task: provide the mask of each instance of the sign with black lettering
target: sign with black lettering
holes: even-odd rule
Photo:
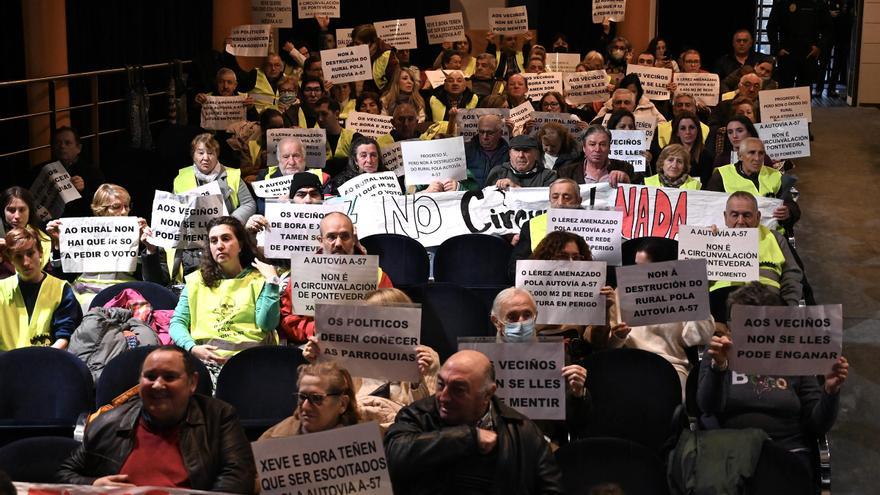
[[[277,145],[284,137],[296,137],[303,143],[307,168],[324,168],[326,161],[326,155],[327,151],[326,142],[326,130],[322,128],[303,128],[296,127],[292,128],[267,129],[266,133],[267,145],[267,153],[266,155],[269,166],[278,166]]]
[[[429,44],[440,44],[446,42],[450,42],[465,41],[464,25],[462,12],[452,12],[454,13],[426,16],[424,18]]]
[[[528,290],[535,300],[538,311],[536,323],[541,324],[580,325],[606,325],[606,297],[600,294],[600,290],[605,283],[606,277],[606,262],[555,260],[548,261],[538,260],[518,260],[516,266],[516,286]]]
[[[688,73],[678,72],[674,74],[673,79],[676,85],[676,94],[687,94],[692,96],[707,106],[713,107],[718,104],[720,91],[720,83],[718,74],[708,73]]]
[[[276,199],[280,197],[287,197],[290,192],[290,187],[294,174],[252,182],[251,185],[256,196],[265,199],[271,198]]]
[[[732,305],[730,326],[733,345],[728,355],[730,370],[750,375],[790,376],[824,375],[830,372],[833,365],[841,355],[843,326],[842,304],[800,307],[780,306],[754,306]]]
[[[706,259],[707,276],[709,280],[744,282],[755,281],[759,279],[759,262],[758,253],[759,237],[757,228],[716,228],[715,233],[710,227],[702,227],[682,225],[679,231],[679,248],[678,259]]]
[[[546,72],[542,73],[520,73],[526,79],[528,88],[527,93],[528,98],[533,101],[539,101],[548,92],[557,92],[561,94],[563,90],[562,81],[562,73],[558,72]]]
[[[539,130],[548,122],[554,122],[564,126],[573,137],[578,138],[586,130],[587,126],[574,114],[555,112],[539,112],[535,111],[530,115],[533,121],[534,129]]]
[[[265,24],[277,27],[289,28],[292,27],[292,11],[291,0],[251,0],[252,21],[256,24]],[[307,0],[299,0],[302,2]]]
[[[268,55],[272,26],[267,24],[253,24],[247,25],[235,26],[229,36],[229,42],[226,46],[226,52],[232,55],[239,56],[264,57]]]
[[[339,186],[339,192],[341,196],[376,196],[401,195],[402,191],[395,172],[387,171],[388,172],[364,173],[358,175]]]
[[[328,304],[320,303],[316,305],[315,321],[316,335],[319,341],[322,355],[337,361],[354,376],[366,377],[382,380],[417,383],[420,378],[416,348],[419,344],[421,316],[421,308],[413,306],[383,306],[344,304]]]
[[[345,213],[347,209],[345,203],[322,204],[299,204],[284,202],[266,202],[265,215],[269,223],[269,228],[265,230],[264,245],[265,256],[270,259],[287,259],[292,252],[309,253],[315,252],[319,244],[317,238],[320,232],[320,222],[326,214],[336,211]]]
[[[351,43],[351,34],[354,28],[337,28],[336,31],[336,43],[338,48],[348,47]]]
[[[314,316],[316,302],[349,302],[363,300],[367,293],[376,289],[378,285],[378,256],[372,255],[314,254],[294,252],[291,256],[291,289],[293,314]]]
[[[566,73],[564,79],[564,86],[566,90],[566,102],[571,105],[577,105],[599,101],[604,101],[609,98],[608,83],[608,77],[605,70],[596,70],[592,71]]]
[[[592,18],[594,24],[600,24],[607,19],[614,22],[622,22],[625,18],[626,0],[593,0],[592,5]]]
[[[465,180],[467,175],[467,168],[463,137],[457,137],[425,141],[419,140],[401,142],[401,147],[407,185],[413,185],[430,184],[435,181],[453,180],[458,181]]]
[[[651,100],[670,100],[670,94],[668,86],[672,79],[672,69],[643,66],[635,64],[627,64],[627,75],[632,74],[636,74],[640,80],[645,96]]]
[[[136,269],[140,234],[137,217],[119,217],[105,216],[80,218],[66,217],[61,220],[59,242],[63,270],[67,273],[87,273],[132,272]]]
[[[489,30],[495,34],[508,35],[514,35],[528,32],[528,16],[526,6],[518,6],[507,8],[488,8],[489,24]]]
[[[392,116],[382,115],[376,115],[364,112],[351,111],[348,115],[346,122],[346,128],[355,132],[358,132],[366,136],[374,138],[388,134],[394,129],[392,122]]]
[[[324,16],[332,18],[340,18],[340,0],[296,0],[298,7],[298,19],[309,19],[318,16]]]
[[[347,494],[380,495],[393,495],[382,438],[378,424],[373,421],[360,424],[307,434],[258,441],[251,444],[256,463],[261,493],[265,495]]]
[[[594,261],[604,261],[610,265],[618,265],[622,264],[621,243],[621,227],[623,219],[623,212],[616,210],[584,209],[550,209],[548,213],[547,232],[566,231],[579,235],[585,239],[590,249]]]
[[[502,136],[505,140],[509,139],[507,126],[502,122],[509,117],[510,110],[501,108],[476,108],[474,109],[459,109],[457,116],[457,125],[460,136],[467,142],[478,135],[479,125],[479,120],[482,116],[489,115],[496,115],[500,117],[501,121],[500,127],[502,132]]]
[[[698,321],[708,319],[710,315],[709,293],[705,259],[661,262],[617,267],[618,301],[622,321],[633,327],[685,321]]]
[[[327,50],[320,52],[323,73],[326,79],[336,84],[366,80],[372,79],[372,68],[368,44]]]
[[[154,197],[151,220],[152,237],[150,239],[150,244],[167,249],[174,248],[182,249],[199,248],[203,247],[207,239],[207,224],[211,219],[227,214],[222,195],[218,194],[199,195],[195,190],[183,195],[176,195],[168,192],[156,190]],[[216,186],[216,181],[208,184]]]
[[[579,53],[546,53],[545,67],[548,72],[574,73],[581,61],[581,57]]]
[[[236,96],[208,96],[201,108],[201,120],[200,124],[203,129],[216,130],[224,130],[230,125],[246,120],[246,108],[244,103],[245,95],[238,95]]]
[[[495,395],[504,403],[533,420],[564,420],[566,411],[565,402],[566,386],[562,371],[564,364],[564,343],[560,340],[517,343],[499,343],[493,338],[459,338],[459,350],[470,349],[478,351],[486,355],[494,365],[497,389]]]
[[[413,18],[375,22],[373,24],[377,33],[380,38],[387,43],[398,50],[409,49],[413,50],[417,48],[417,40],[415,19]]]
[[[82,197],[70,181],[70,176],[59,160],[43,166],[30,188],[35,204],[41,207],[47,214],[41,215],[41,219],[46,220],[53,218],[59,218],[63,213],[66,204]]]
[[[646,159],[643,153],[649,145],[645,130],[611,130],[612,137],[610,145],[610,149],[609,158],[625,161],[631,164],[635,172],[640,173],[646,172]]]
[[[380,145],[380,150],[382,157],[382,162],[388,171],[393,171],[397,177],[403,176],[405,172],[403,165],[402,149],[399,141],[386,146]]]
[[[804,87],[788,88],[772,90],[763,90],[758,93],[760,112],[762,122],[773,122],[789,120],[806,119],[808,123],[812,121],[810,87]]]
[[[762,123],[756,124],[758,135],[765,147],[766,154],[774,161],[778,161],[811,156],[808,124],[806,119],[797,119]]]

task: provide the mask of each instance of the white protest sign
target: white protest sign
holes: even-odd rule
[[[610,151],[609,158],[625,161],[632,164],[635,172],[640,173],[646,172],[646,160],[644,154],[645,149],[649,146],[645,130],[611,130],[612,137],[610,145]]]
[[[528,16],[526,6],[518,6],[507,8],[488,8],[489,22],[489,30],[495,34],[508,35],[514,35],[528,32]]]
[[[52,218],[57,218],[62,215],[66,204],[82,197],[71,183],[69,174],[59,160],[43,166],[30,188],[35,204],[44,208]]]
[[[133,272],[136,268],[140,235],[137,217],[104,217],[64,218],[61,223],[59,241],[63,271],[67,273],[84,273]]]
[[[467,176],[467,165],[465,157],[464,142],[463,137],[456,137],[426,141],[418,140],[401,142],[401,147],[407,185],[429,184],[435,181],[443,181],[449,179],[457,181],[465,180]]]
[[[264,242],[264,248],[265,256],[270,259],[288,259],[291,253],[313,253],[319,245],[317,238],[320,232],[320,223],[324,216],[331,212],[346,212],[345,203],[325,204],[299,204],[284,202],[266,202],[265,215],[270,227],[265,231]]]
[[[320,343],[322,355],[339,363],[354,376],[390,381],[418,383],[420,379],[416,349],[420,340],[421,307],[385,306],[319,303],[316,308],[315,321],[316,336]]]
[[[547,53],[545,60],[545,69],[549,72],[574,73],[581,61],[581,57],[579,53],[560,53]]]
[[[466,142],[478,135],[479,120],[482,116],[489,115],[496,115],[501,118],[502,139],[509,140],[509,131],[507,126],[503,124],[504,119],[508,118],[510,113],[509,109],[497,108],[476,108],[474,109],[459,109],[456,121],[459,134]]]
[[[244,103],[245,95],[239,95],[237,96],[207,96],[207,100],[201,105],[201,120],[200,125],[203,129],[214,130],[225,130],[228,126],[238,122],[246,120],[246,108]]]
[[[621,241],[621,227],[623,219],[623,212],[618,210],[582,209],[550,209],[548,213],[547,232],[566,231],[579,235],[584,238],[588,245],[594,261],[604,261],[611,265],[618,265],[622,264]]]
[[[514,128],[521,128],[526,121],[530,118],[534,108],[530,102],[527,101],[509,110],[509,118],[511,123]]]
[[[151,244],[168,249],[172,248],[185,249],[203,247],[207,237],[206,225],[210,220],[223,214],[225,207],[222,196],[216,195],[199,196],[195,195],[177,195],[167,192],[157,190],[154,195],[151,222],[151,228],[153,235],[150,239]]]
[[[625,14],[626,0],[592,0],[592,18],[594,24],[602,24],[606,18],[614,22],[622,22],[625,18]]]
[[[459,350],[472,349],[480,352],[487,356],[494,365],[497,389],[495,395],[503,403],[515,409],[533,420],[565,420],[565,382],[561,371],[564,364],[564,345],[562,341],[517,343],[498,343],[493,339],[459,339]]]
[[[380,150],[382,157],[382,162],[388,171],[393,171],[397,177],[403,176],[405,172],[403,165],[402,149],[399,141],[392,144],[384,146],[380,145]]]
[[[701,259],[672,261],[617,267],[617,291],[621,320],[632,326],[641,326],[677,322],[706,320],[710,317],[709,286],[706,274],[706,261]]]
[[[798,119],[772,122],[765,122],[756,124],[758,135],[765,147],[766,154],[775,161],[806,157],[811,155],[808,124],[806,119]]]
[[[429,16],[425,16],[424,18],[429,44],[440,44],[444,42],[466,41],[463,18],[461,11],[452,13]]]
[[[687,94],[692,96],[707,106],[713,107],[718,104],[720,91],[720,83],[718,74],[708,73],[691,73],[675,72],[673,77],[676,87],[675,94]]]
[[[272,26],[267,24],[251,24],[247,25],[236,26],[230,34],[229,39],[232,42],[226,45],[226,52],[232,55],[239,56],[263,57],[268,55],[270,40],[270,35]]]
[[[368,44],[320,51],[322,68],[325,79],[337,84],[372,79],[372,68]]]
[[[581,128],[582,122],[577,116],[573,114],[552,112],[536,112],[531,114],[535,130],[539,130],[548,122],[554,122],[562,125],[576,138],[585,131],[586,127]]]
[[[548,92],[554,91],[561,94],[563,90],[562,81],[562,74],[559,72],[545,72],[543,73],[520,73],[526,79],[528,89],[527,94],[528,98],[533,101],[538,101]]]
[[[373,24],[379,37],[384,41],[398,50],[409,49],[413,50],[417,48],[417,40],[415,18],[409,18],[403,19],[375,22]]]
[[[447,76],[445,71],[441,70],[426,70],[424,72],[428,81],[434,89],[444,85]]]
[[[336,30],[336,43],[338,48],[347,47],[351,44],[351,34],[354,28],[340,28]]]
[[[833,365],[841,355],[843,326],[842,304],[800,307],[780,306],[754,306],[732,305],[730,326],[733,345],[728,354],[730,370],[749,375],[782,376],[824,375],[830,372]]]
[[[681,225],[679,233],[678,259],[706,259],[707,279],[712,280],[743,282],[755,281],[759,279],[759,260],[758,255],[759,237],[757,228],[718,228],[714,234],[711,228],[685,225]]]
[[[593,71],[565,73],[564,84],[566,91],[566,100],[568,104],[575,105],[590,103],[596,101],[605,101],[609,98],[607,73],[603,70],[597,70]]]
[[[606,263],[589,261],[566,261],[518,260],[516,266],[516,286],[528,290],[535,300],[538,311],[536,324],[582,325],[606,325],[605,296],[599,293],[606,280]]]
[[[258,441],[251,444],[258,471],[260,490],[263,495],[325,494],[334,493],[384,495],[393,495],[379,425],[373,421],[350,426],[331,429],[319,432]]]
[[[290,282],[294,314],[314,316],[316,302],[348,302],[362,300],[367,293],[378,288],[378,256],[374,255],[310,254],[294,251],[291,255],[291,278]]]
[[[762,122],[772,122],[788,120],[804,119],[812,123],[810,87],[801,87],[759,91],[758,96],[760,104],[760,114]]]
[[[326,130],[322,128],[302,128],[296,127],[290,128],[269,129],[266,131],[267,147],[267,161],[269,166],[278,166],[277,145],[284,137],[294,137],[299,139],[303,143],[307,168],[323,168],[326,163]]]
[[[256,196],[264,199],[271,198],[278,198],[282,196],[288,196],[290,191],[290,187],[294,174],[289,175],[283,175],[279,177],[252,182],[251,185]]]
[[[345,196],[378,196],[399,195],[403,195],[396,173],[391,171],[372,173],[363,173],[353,178],[339,186],[340,195]]]
[[[657,125],[657,118],[650,115],[644,117],[640,114],[636,119],[635,125],[637,130],[643,130],[646,135],[646,151],[651,144]]]
[[[297,11],[299,19],[308,19],[317,16],[324,16],[332,18],[341,18],[340,7],[340,0],[291,0],[297,2],[298,9]]]
[[[252,23],[257,24],[262,24],[288,28],[292,27],[292,12],[291,1],[297,0],[251,0]]]
[[[636,74],[640,80],[645,96],[651,100],[670,100],[670,94],[668,86],[672,79],[673,70],[666,68],[651,67],[634,64],[627,64],[627,75],[632,74]]]
[[[180,195],[193,197],[198,196],[208,196],[212,195],[220,197],[222,200],[223,194],[218,181],[213,181],[203,185],[180,193]],[[221,201],[223,203],[220,212],[221,215],[227,215],[229,214],[224,201]]]
[[[362,134],[368,137],[377,138],[380,136],[389,134],[394,128],[391,115],[376,115],[357,111],[353,111],[348,114],[346,121],[346,128]]]

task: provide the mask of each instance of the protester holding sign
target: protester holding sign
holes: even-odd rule
[[[463,108],[471,109],[477,106],[478,98],[467,86],[462,72],[457,69],[447,73],[445,82],[442,88],[437,88],[429,101],[429,105],[431,109],[431,117],[433,121],[437,122],[450,120],[450,110],[454,109]]]
[[[410,103],[416,110],[418,118],[416,122],[421,123],[426,120],[426,107],[425,102],[418,90],[416,80],[413,73],[408,69],[399,68],[392,78],[387,90],[381,98],[383,105],[382,115],[394,115],[395,110],[398,105],[404,103]]]
[[[339,122],[340,112],[340,106],[336,101],[326,98],[320,98],[316,104],[317,125],[326,132],[327,161],[324,170],[332,176],[343,170],[348,161],[352,142],[356,134],[354,131],[342,127]]]
[[[545,168],[550,170],[554,170],[557,164],[567,163],[579,159],[581,151],[576,140],[565,126],[557,122],[547,122],[538,131],[536,137],[542,148],[541,159]]]
[[[607,182],[613,187],[617,187],[618,183],[630,183],[635,176],[632,165],[626,162],[609,158],[611,137],[610,131],[600,125],[591,125],[585,132],[583,144],[584,161],[576,160],[558,166],[558,173],[560,177],[572,179],[579,184],[591,184]]]
[[[500,35],[500,44],[496,42],[496,34],[490,30],[486,35],[487,44],[486,53],[493,54],[497,63],[496,65],[495,78],[501,80],[508,79],[511,74],[519,73],[523,71],[525,67],[524,53],[529,53],[531,49],[532,36],[530,32],[523,33],[524,41],[521,50],[517,50],[517,35]]]
[[[395,71],[401,66],[392,46],[379,38],[375,28],[372,24],[363,24],[355,27],[351,33],[351,46],[365,45],[369,46],[369,53],[372,66],[372,79],[364,83],[363,91],[374,91],[380,94],[393,79]]]
[[[234,70],[224,67],[219,69],[215,77],[216,92],[207,93],[197,93],[194,98],[194,102],[199,106],[203,105],[208,102],[208,96],[217,96],[226,97],[239,96],[237,75]],[[249,96],[245,95],[243,104],[247,109],[247,120],[254,121],[258,120],[258,114],[254,106],[255,100]]]
[[[46,268],[51,260],[53,242],[51,237],[43,231],[39,223],[39,219],[32,195],[28,190],[16,185],[5,190],[0,195],[0,205],[3,209],[3,228],[5,232],[18,228],[23,228],[33,233],[40,244],[41,259],[40,264],[41,268]],[[4,256],[0,265],[0,279],[8,277],[15,274],[15,269],[10,260]],[[5,246],[5,239],[0,238],[0,250]]]
[[[325,188],[325,194],[337,196],[340,195],[340,187],[350,180],[363,174],[371,174],[388,171],[384,165],[379,144],[375,139],[366,137],[358,134],[354,137],[351,147],[351,151],[348,158],[348,167],[330,180]]]
[[[733,342],[737,337],[734,330],[731,334],[712,337],[707,353],[701,363],[697,399],[701,411],[714,417],[721,428],[758,428],[764,430],[772,440],[799,457],[805,466],[811,467],[816,436],[823,435],[833,426],[839,407],[840,391],[848,375],[849,363],[841,355],[825,376],[824,384],[820,385],[815,375],[805,376],[753,376],[740,374],[729,368],[728,355]],[[764,284],[752,283],[733,292],[728,299],[729,305],[761,306],[777,306],[783,302]]]
[[[168,331],[174,342],[204,362],[209,367],[214,383],[222,366],[230,356],[241,350],[271,339],[273,333],[279,322],[279,302],[280,280],[274,267],[262,262],[243,225],[235,217],[225,216],[211,220],[207,227],[209,242],[203,251],[201,269],[186,276],[186,286],[181,293]]]
[[[646,177],[644,181],[645,185],[659,187],[669,187],[696,190],[701,190],[700,178],[690,176],[691,162],[691,158],[684,146],[677,144],[671,144],[661,150],[657,163],[657,167],[658,173],[650,177]]]
[[[17,227],[7,232],[4,240],[3,255],[14,266],[15,274],[0,281],[0,352],[31,346],[50,346],[66,350],[71,335],[82,319],[82,313],[73,291],[68,283],[44,272],[42,268],[42,246],[37,233],[27,228]]]
[[[234,55],[224,51],[221,62],[222,66],[231,68],[236,71],[238,83],[238,90],[245,92],[253,99],[255,108],[259,114],[268,108],[277,108],[277,102],[279,97],[278,84],[284,76],[284,63],[279,55],[275,53],[268,53],[261,67],[257,67],[248,71],[241,69]]]
[[[495,395],[496,387],[493,365],[486,356],[474,350],[462,350],[450,357],[440,370],[436,395],[420,400],[402,409],[386,435],[386,453],[395,493],[424,494],[435,493],[441,485],[450,493],[478,492],[564,494],[559,468],[539,428],[523,415],[501,403]]]
[[[89,212],[89,201],[97,187],[105,181],[104,175],[100,168],[81,157],[82,145],[79,134],[73,127],[63,126],[56,129],[52,149],[53,157],[63,165],[64,169],[70,176],[70,182],[80,195],[80,199],[74,199],[64,206],[64,212],[65,216],[87,216]]]
[[[537,140],[529,135],[519,135],[510,140],[509,161],[495,167],[491,170],[486,178],[486,185],[493,185],[502,190],[506,190],[510,188],[527,187],[547,187],[556,179],[556,172],[545,168],[539,159],[539,149]]]

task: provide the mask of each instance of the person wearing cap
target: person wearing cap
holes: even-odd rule
[[[512,187],[548,187],[557,177],[555,171],[546,169],[539,159],[539,149],[537,140],[533,137],[528,135],[519,135],[510,140],[509,161],[494,167],[487,176],[485,184],[489,185],[494,184],[499,190],[507,190]]]
[[[310,169],[312,170],[295,172],[291,184],[289,196],[278,198],[282,200],[289,199],[298,204],[319,204],[323,202],[322,190],[323,186],[322,181],[313,171],[321,173],[320,169]],[[246,229],[251,233],[257,233],[268,227],[269,223],[267,219],[264,215],[265,209],[265,200],[262,200],[262,206],[259,213],[254,215],[249,218],[246,224]]]

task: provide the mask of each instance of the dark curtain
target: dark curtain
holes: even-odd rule
[[[712,70],[716,59],[732,49],[732,39],[734,31],[744,27],[754,33],[756,13],[756,3],[751,1],[726,2],[710,9],[706,2],[695,0],[658,0],[657,9],[658,25],[657,34],[667,39],[673,53],[676,57],[684,50],[692,48],[700,50],[703,67],[708,70]]]
[[[0,66],[0,81],[22,80],[25,76],[21,1],[2,1],[0,5],[0,46],[4,47],[3,62]],[[28,131],[27,120],[22,119],[8,122],[0,123],[0,155],[26,147],[22,143],[28,143]],[[0,118],[10,117],[27,113],[26,91],[24,85],[0,89]],[[18,170],[27,167],[29,157],[26,153],[0,159],[0,188],[5,188],[15,184]]]
[[[572,52],[578,53],[583,57],[588,51],[595,50],[605,55],[606,44],[599,42],[602,32],[601,25],[593,24],[592,19],[592,1],[575,2],[564,0],[530,0],[517,2],[508,2],[511,6],[515,4],[527,6],[531,28],[538,30],[538,42],[551,51],[551,38],[558,33],[564,34]],[[612,37],[616,29],[612,27]]]

